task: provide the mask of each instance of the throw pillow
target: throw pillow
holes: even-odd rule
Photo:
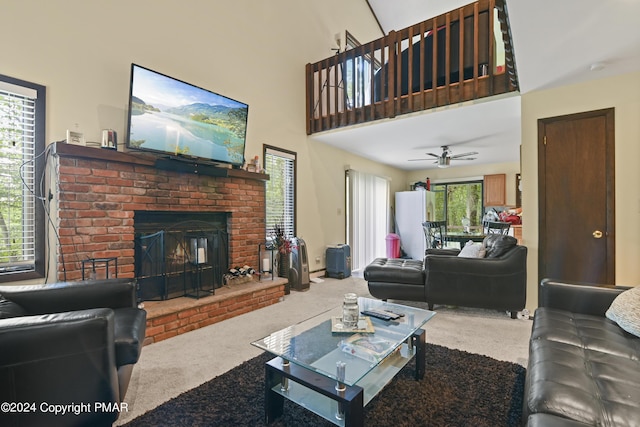
[[[458,255],[459,257],[478,258],[484,258],[486,252],[484,246],[480,243],[475,243],[472,241],[468,241],[459,253]]]
[[[517,239],[513,237],[508,235],[496,234],[490,234],[484,239],[483,244],[486,249],[486,258],[496,258],[501,256],[504,254],[517,244]]]
[[[636,336],[640,337],[640,286],[622,292],[616,297],[609,308],[606,313],[606,317],[613,321],[625,331]]]

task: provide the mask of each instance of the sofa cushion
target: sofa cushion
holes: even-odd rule
[[[459,253],[458,255],[459,257],[478,258],[484,258],[486,254],[486,250],[482,244],[483,243],[475,243],[472,241],[468,241]]]
[[[22,307],[15,303],[11,301],[4,299],[4,297],[0,296],[0,319],[19,317],[26,315],[27,313]]]
[[[532,330],[530,346],[525,403],[525,415],[543,413],[570,419],[590,425],[633,425],[640,410],[640,339],[625,332],[613,322],[602,316],[584,315],[561,310],[542,307],[536,310]]]
[[[422,261],[407,259],[398,259],[378,258],[373,261],[365,268],[364,275],[365,280],[372,282],[384,282],[410,284],[424,286],[425,281]]]
[[[528,381],[528,388],[525,405],[530,413],[547,413],[585,423],[592,426],[601,425],[632,426],[637,420],[637,415],[640,410],[640,365],[638,361],[615,355],[584,349],[563,343],[545,340],[531,341],[529,358]]]
[[[636,287],[625,291],[616,297],[609,308],[606,312],[606,317],[613,321],[630,334],[640,337],[640,287]]]
[[[551,308],[543,307],[536,310],[534,318],[534,325],[531,336],[531,341],[544,340],[552,341],[584,349],[591,350],[640,361],[640,339],[628,334],[612,321],[602,316],[597,316],[577,313]]]
[[[526,425],[528,427],[584,427],[589,425],[584,423],[583,423],[561,417],[543,413],[539,413],[529,416]]]
[[[512,236],[499,234],[488,234],[483,241],[483,245],[486,249],[486,258],[495,258],[499,257],[503,255],[513,247],[517,245],[517,239]]]

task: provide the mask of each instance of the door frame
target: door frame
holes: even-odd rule
[[[544,272],[542,260],[547,259],[542,252],[546,246],[545,235],[542,230],[546,230],[547,219],[546,214],[546,179],[544,157],[545,159],[545,133],[546,125],[559,121],[567,121],[597,117],[605,117],[605,148],[606,156],[605,163],[606,195],[606,230],[605,230],[607,250],[606,268],[607,284],[615,285],[615,158],[615,108],[609,108],[604,109],[552,117],[548,118],[538,119],[538,205],[539,209],[538,232],[538,246],[539,250],[538,263],[538,283],[542,278]]]

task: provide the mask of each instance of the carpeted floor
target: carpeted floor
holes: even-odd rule
[[[414,361],[410,362],[379,395],[370,402],[365,409],[365,425],[369,427],[408,426],[470,426],[477,427],[516,426],[520,425],[525,368],[517,364],[496,360],[489,357],[451,349],[433,344],[427,344],[426,367],[425,378],[418,383],[414,378]],[[163,425],[196,427],[201,426],[263,426],[264,396],[264,363],[274,357],[266,353],[256,357],[196,388],[188,391],[135,419],[125,425],[130,427]],[[270,425],[275,426],[331,426],[329,422],[298,406],[285,400],[284,415]]]

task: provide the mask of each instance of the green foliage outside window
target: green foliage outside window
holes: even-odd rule
[[[482,227],[483,207],[483,188],[481,180],[472,182],[450,183],[433,185],[433,190],[436,194],[435,215],[435,220],[446,220],[448,232],[459,232],[463,230],[462,221],[463,218],[469,218],[471,230],[478,230]]]
[[[26,137],[22,124],[25,114],[23,106],[20,102],[11,102],[7,96],[0,94],[0,263],[8,263],[22,260],[24,256],[23,251],[23,240],[24,186],[19,171],[24,159],[24,147],[22,142]]]

